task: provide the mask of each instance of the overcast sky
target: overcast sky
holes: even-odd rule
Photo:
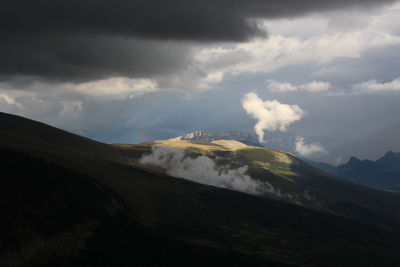
[[[156,139],[170,138],[197,130],[219,131],[236,130],[251,134],[265,142],[265,146],[293,152],[303,157],[335,163],[346,162],[349,156],[376,159],[389,150],[400,151],[400,2],[376,0],[338,0],[334,1],[310,0],[231,0],[111,1],[49,1],[7,0],[2,2],[0,13],[0,111],[21,115],[105,142],[125,142],[134,143]]]

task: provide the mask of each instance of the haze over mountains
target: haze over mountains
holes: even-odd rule
[[[185,140],[163,140],[139,144],[122,144],[108,145],[62,131],[47,125],[0,112],[0,149],[2,173],[0,180],[0,266],[163,266],[167,265],[216,266],[298,266],[321,265],[326,266],[349,265],[375,266],[380,265],[395,266],[399,263],[400,231],[400,194],[373,189],[340,180],[314,168],[289,153],[253,146],[230,140],[223,140],[204,143]]]
[[[396,153],[389,151],[381,158],[375,161],[367,160],[361,160],[355,157],[351,157],[348,162],[337,167],[324,163],[318,162],[309,162],[313,165],[331,174],[349,181],[370,186],[373,187],[390,190],[400,190],[400,153]]]

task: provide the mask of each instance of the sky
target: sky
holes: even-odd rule
[[[108,143],[122,142],[135,143],[157,139],[165,139],[200,130],[214,132],[234,130],[253,135],[268,147],[285,150],[305,158],[337,164],[346,162],[350,156],[375,160],[389,150],[400,151],[400,27],[400,1],[354,0],[323,1],[319,0],[228,0],[112,1],[49,1],[7,0],[2,2],[0,16],[0,111],[19,115],[41,121],[66,130]]]

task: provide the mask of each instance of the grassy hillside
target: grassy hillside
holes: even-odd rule
[[[215,160],[217,164],[223,167],[227,164],[232,168],[239,167],[244,165],[249,166],[248,172],[253,179],[269,182],[279,194],[265,196],[284,201],[287,201],[311,208],[340,215],[391,228],[400,225],[400,194],[396,192],[386,192],[347,182],[332,176],[317,169],[288,153],[271,149],[242,145],[238,142],[225,140],[212,143],[203,143],[175,140],[164,140],[151,143],[145,143],[138,145],[116,145],[122,147],[132,164],[136,164],[141,155],[151,153],[151,147],[164,146],[173,147],[185,150],[190,157],[196,157],[200,155],[205,155]]]
[[[254,152],[262,155],[255,158],[247,149],[256,151],[256,148],[229,147],[218,144],[189,144],[195,154],[207,153],[212,157],[219,155],[222,159],[251,165],[249,172],[257,179],[267,179],[277,186],[280,182],[283,190],[302,190],[306,187],[314,190],[328,207],[328,211],[297,205],[265,196],[256,196],[200,184],[169,176],[156,169],[137,165],[137,160],[142,154],[150,152],[152,144],[110,146],[72,135],[48,126],[30,121],[24,130],[26,119],[13,117],[19,129],[2,127],[0,133],[0,156],[2,172],[0,182],[0,266],[159,266],[183,264],[193,266],[235,266],[314,265],[335,266],[339,264],[354,265],[398,265],[400,241],[398,234],[399,224],[394,213],[399,204],[398,196],[338,181],[305,165],[289,154],[283,153],[291,162],[282,156],[272,157],[276,151],[268,150]],[[356,196],[347,201],[352,204],[339,206],[338,198],[349,199],[351,194]],[[368,200],[386,212],[381,213],[369,207]],[[55,135],[50,139],[44,140],[42,132],[50,131]],[[9,119],[8,115],[0,114],[0,120]],[[26,134],[33,126],[35,134]],[[59,141],[58,132],[64,136]],[[286,169],[294,174],[281,172]],[[312,170],[315,176],[307,176]],[[347,210],[351,214],[345,215],[343,210]],[[371,218],[367,222],[360,218]]]

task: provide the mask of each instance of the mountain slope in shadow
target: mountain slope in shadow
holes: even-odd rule
[[[331,208],[325,210],[294,204],[265,196],[257,196],[201,184],[169,176],[158,170],[139,166],[134,162],[141,155],[150,151],[152,144],[111,146],[70,134],[43,124],[5,114],[0,115],[0,158],[2,174],[0,180],[0,266],[162,266],[176,264],[199,266],[207,265],[256,266],[279,266],[356,264],[371,265],[383,264],[396,266],[398,262],[400,240],[398,232],[400,224],[396,216],[387,215],[399,206],[397,195],[339,182],[342,191],[356,191],[360,200],[352,199],[357,209],[366,203],[365,196],[375,196],[376,205],[389,206],[381,215],[376,209],[364,211],[379,217],[368,222],[344,213],[342,209],[336,212]],[[306,177],[312,169],[300,168],[304,173],[294,184],[316,188],[322,192],[338,183],[334,178]],[[333,192],[331,198],[327,196],[326,203],[337,203],[337,193]],[[283,178],[276,173],[270,172],[271,181]],[[4,127],[3,121],[11,121],[14,126]],[[267,170],[252,168],[253,174]],[[327,185],[325,180],[334,181]]]

